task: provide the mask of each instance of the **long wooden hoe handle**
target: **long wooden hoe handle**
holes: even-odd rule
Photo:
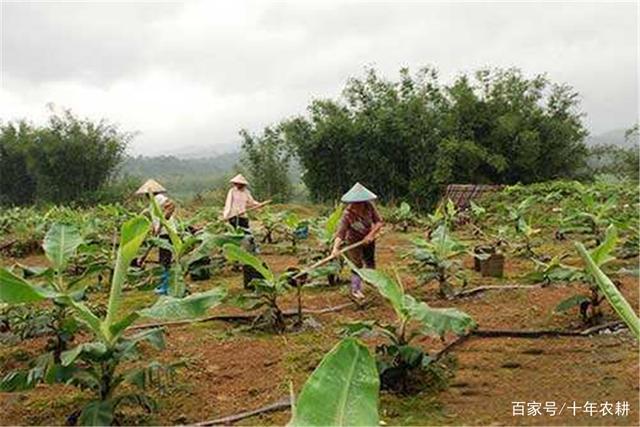
[[[272,200],[268,200],[263,202],[262,202],[252,207],[248,208],[241,212],[235,215],[236,216],[244,215],[248,212],[260,209],[269,204],[273,201]],[[226,219],[221,216],[219,218],[222,222]]]
[[[273,201],[271,200],[267,200],[265,201],[260,203],[252,207],[250,207],[246,209],[242,212],[237,215],[242,215],[248,212],[260,209],[265,206],[271,203]]]
[[[346,246],[336,253],[328,256],[318,261],[307,268],[292,276],[293,280],[303,276],[307,274],[311,271],[323,265],[349,251],[365,244],[365,240],[362,240],[353,244]],[[381,236],[384,231],[382,230],[375,236],[374,240]]]

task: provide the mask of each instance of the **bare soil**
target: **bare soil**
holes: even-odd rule
[[[382,420],[389,425],[639,425],[639,372],[638,342],[626,330],[613,334],[602,334],[589,337],[503,338],[469,338],[452,351],[453,375],[444,391],[429,390],[413,396],[398,396],[382,393],[380,407]],[[263,406],[289,395],[290,384],[297,392],[325,353],[338,341],[340,324],[356,319],[393,319],[393,311],[369,289],[369,301],[363,309],[354,305],[338,312],[309,316],[319,325],[279,335],[247,330],[246,326],[222,322],[208,322],[166,328],[167,349],[162,352],[148,350],[144,359],[166,361],[184,360],[186,364],[173,381],[154,394],[159,403],[159,411],[152,414],[127,409],[120,420],[124,424],[188,424],[221,417]],[[437,284],[420,284],[402,256],[409,247],[409,234],[393,232],[384,235],[378,244],[377,261],[380,268],[390,271],[396,267],[408,292],[434,306],[459,308],[472,315],[481,329],[584,329],[576,309],[562,315],[553,313],[554,306],[564,298],[585,290],[584,284],[556,285],[533,289],[490,291],[467,298],[448,301],[437,298]],[[0,425],[39,425],[64,424],[68,415],[81,406],[88,396],[75,388],[64,386],[39,386],[33,391],[0,395]],[[23,365],[44,346],[44,338],[38,338],[10,347],[0,347],[0,375]],[[304,307],[320,309],[349,302],[346,285],[338,287],[320,286],[304,290]],[[483,278],[473,272],[468,286],[518,284],[518,277],[534,268],[530,261],[509,257],[504,279]],[[570,404],[617,402],[629,401],[630,411],[627,416],[606,416],[570,411]],[[553,402],[564,409],[560,415],[512,416],[513,402]],[[195,291],[225,284],[234,296],[242,292],[240,272],[226,271],[221,275],[192,285]],[[263,257],[275,271],[297,265],[297,256],[266,246]],[[287,410],[242,420],[242,425],[284,425],[291,415]],[[637,277],[624,276],[622,291],[638,313],[639,294]],[[446,342],[429,338],[419,339],[418,344],[433,354],[455,337],[448,337]],[[152,299],[146,291],[128,293],[132,305]],[[282,309],[296,308],[293,292],[281,300]],[[238,308],[225,305],[214,309],[212,313],[239,313]],[[615,313],[604,303],[604,321],[617,320]],[[20,261],[30,265],[44,264],[43,256]],[[464,265],[471,267],[473,259],[467,258]],[[566,253],[572,250],[569,243],[565,243]],[[15,261],[4,259],[5,265]]]

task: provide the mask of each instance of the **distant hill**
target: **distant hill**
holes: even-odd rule
[[[150,178],[155,179],[168,189],[173,196],[184,200],[189,199],[196,195],[210,190],[228,186],[227,179],[237,171],[241,155],[240,150],[207,157],[193,153],[193,157],[184,156],[189,150],[185,150],[178,154],[154,156],[132,156],[127,158],[121,167],[120,176],[136,178],[140,181]],[[294,159],[291,163],[289,174],[291,181],[295,186],[301,184],[301,169],[299,163]]]
[[[149,157],[145,156],[129,157],[123,164],[122,172],[129,175],[146,177],[158,176],[156,177],[183,175],[184,174],[193,174],[216,175],[229,173],[237,162],[240,156],[239,152],[233,152],[210,157],[181,158],[177,156],[157,156]]]
[[[154,157],[170,156],[182,159],[190,159],[217,158],[227,154],[232,154],[240,151],[240,145],[237,143],[228,143],[224,144],[217,144],[206,147],[196,145],[182,146],[178,148],[170,149],[162,152]]]
[[[144,156],[130,157],[123,163],[120,173],[122,175],[141,179],[154,178],[167,188],[176,198],[187,199],[199,193],[219,187],[226,184],[226,178],[233,173],[240,156],[238,151],[212,157],[180,158],[173,155],[148,157]]]
[[[588,147],[592,147],[598,145],[614,145],[619,147],[628,148],[633,147],[634,142],[633,138],[627,140],[625,137],[626,129],[616,129],[600,134],[588,137],[585,142]],[[636,135],[635,140],[636,145],[638,143]]]

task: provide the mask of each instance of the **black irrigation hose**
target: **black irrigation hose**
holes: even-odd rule
[[[467,290],[463,290],[455,294],[452,298],[456,298],[467,297],[479,293],[494,290],[501,290],[524,289],[529,290],[534,289],[538,289],[544,286],[539,284],[537,285],[493,285],[481,286]]]
[[[621,321],[613,321],[586,329],[581,331],[559,330],[518,330],[484,329],[479,329],[471,332],[470,335],[487,338],[498,337],[529,338],[534,338],[554,336],[566,336],[587,337],[606,329],[617,328],[625,324]]]
[[[469,338],[473,337],[486,338],[502,337],[525,338],[537,338],[553,336],[589,337],[603,330],[622,327],[626,327],[622,321],[613,321],[579,331],[547,330],[476,330],[464,335],[460,336],[456,339],[448,344],[442,349],[434,354],[433,359],[438,360],[455,347],[460,345]]]
[[[236,315],[215,315],[204,318],[192,320],[183,320],[151,323],[147,323],[138,325],[134,325],[128,328],[128,330],[133,330],[167,326],[173,326],[205,322],[210,321],[252,321],[259,315],[253,314],[238,314]],[[332,312],[336,312],[353,305],[353,303],[349,302],[337,306],[321,309],[306,309],[302,310],[302,314],[323,314]],[[298,310],[296,309],[282,311],[283,316],[289,317],[298,315]]]

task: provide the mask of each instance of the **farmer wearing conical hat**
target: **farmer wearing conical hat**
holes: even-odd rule
[[[153,197],[163,213],[164,217],[168,220],[172,218],[175,212],[175,204],[167,195],[167,190],[155,180],[149,178],[136,192],[137,195],[146,195],[149,197]],[[168,294],[169,282],[169,273],[172,261],[172,254],[170,250],[163,248],[159,248],[159,261],[163,268],[163,272],[161,282],[155,290],[156,293],[164,295]],[[153,218],[152,223],[152,231],[153,235],[158,236],[162,239],[170,242],[169,236],[158,218]]]
[[[375,268],[375,240],[376,236],[383,226],[383,221],[372,202],[378,198],[375,194],[359,183],[356,183],[341,199],[347,206],[343,213],[334,241],[333,254],[337,254],[343,244],[350,245],[365,240],[364,244],[347,252],[347,256],[357,268]],[[358,299],[364,298],[362,291],[362,285],[360,277],[352,271],[351,284],[351,294]]]
[[[242,174],[238,174],[229,181],[234,185],[228,191],[223,212],[223,218],[236,228],[249,229],[249,221],[246,215],[246,211],[250,208],[260,205],[252,196],[248,188],[248,181],[244,178]]]

